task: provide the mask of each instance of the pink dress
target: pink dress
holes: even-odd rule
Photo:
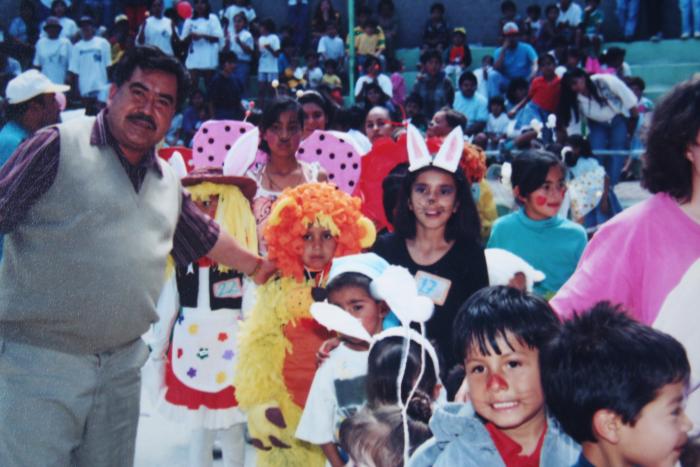
[[[666,297],[679,283],[683,276],[700,256],[700,225],[683,212],[676,201],[667,194],[657,194],[649,199],[624,211],[602,226],[585,249],[575,272],[550,302],[557,313],[566,318],[571,316],[574,311],[584,311],[599,301],[604,300],[622,304],[635,318],[649,326],[654,322]]]

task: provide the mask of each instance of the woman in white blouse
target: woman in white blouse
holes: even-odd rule
[[[185,21],[181,35],[182,40],[190,41],[185,65],[190,72],[194,86],[198,86],[200,78],[204,78],[205,84],[209,82],[218,66],[218,57],[223,41],[223,31],[218,17],[211,13],[211,8],[208,0],[195,0],[193,16]]]
[[[173,41],[178,39],[171,19],[163,16],[163,0],[153,0],[150,10],[150,14],[140,28],[137,38],[139,44],[151,45],[157,47],[165,53],[169,55],[173,55]]]
[[[613,74],[596,74],[591,76],[582,69],[575,69],[566,73],[562,79],[560,103],[557,115],[558,124],[563,127],[567,125],[573,114],[577,118],[582,114],[586,119],[589,130],[588,138],[593,152],[604,150],[623,150],[627,148],[628,142],[636,127],[638,116],[636,97],[623,81]],[[618,182],[625,160],[622,155],[601,156],[601,162],[610,178],[610,182],[613,186]]]

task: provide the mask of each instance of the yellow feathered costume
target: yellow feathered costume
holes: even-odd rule
[[[306,279],[302,262],[303,236],[311,225],[321,226],[331,231],[337,242],[335,257],[357,253],[373,244],[376,234],[373,224],[360,213],[360,199],[351,197],[328,183],[310,183],[285,190],[273,207],[265,233],[270,259],[275,260],[281,274],[258,289],[256,304],[250,316],[241,326],[238,338],[240,347],[235,378],[236,396],[240,407],[247,412],[249,433],[258,450],[257,465],[275,467],[322,467],[326,459],[319,447],[297,440],[294,436],[315,371],[315,355],[320,345],[329,335],[310,315],[309,308],[313,301],[310,290],[317,285],[314,280]]]

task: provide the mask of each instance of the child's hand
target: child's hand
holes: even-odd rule
[[[323,342],[316,354],[316,358],[317,366],[320,366],[329,356],[331,351],[338,347],[340,343],[340,339],[337,337],[333,337]]]

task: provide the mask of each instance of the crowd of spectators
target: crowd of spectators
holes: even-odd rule
[[[110,83],[110,68],[127,48],[147,43],[181,59],[190,72],[196,87],[185,109],[176,118],[165,143],[187,145],[199,125],[209,119],[255,119],[258,110],[270,96],[317,90],[329,105],[327,127],[364,133],[364,118],[374,106],[385,107],[394,123],[408,120],[428,133],[448,108],[464,116],[463,131],[470,142],[500,154],[556,142],[564,146],[572,135],[586,135],[593,151],[641,149],[641,135],[654,104],[643,96],[645,81],[631,75],[622,47],[604,49],[602,28],[606,20],[600,0],[586,0],[584,5],[568,0],[542,7],[532,3],[522,15],[514,1],[502,1],[498,24],[500,47],[474,65],[466,29],[450,18],[443,3],[431,4],[421,40],[419,70],[406,70],[396,54],[399,24],[393,0],[380,0],[372,10],[366,2],[357,2],[354,34],[349,35],[341,13],[331,1],[288,0],[286,21],[258,17],[252,0],[226,0],[216,12],[208,0],[195,0],[193,4],[171,0],[87,1],[53,0],[48,9],[36,1],[22,0],[18,15],[2,33],[0,89],[9,79],[31,66],[38,68],[55,83],[72,85],[66,106],[95,114],[106,104]],[[623,37],[630,41],[636,32],[639,2],[618,0],[616,14]],[[636,176],[637,160],[616,157],[603,160],[612,183]],[[691,1],[681,1],[682,37],[700,36]],[[354,41],[356,82],[349,86],[349,40]],[[415,82],[408,88],[405,71],[417,71]],[[355,107],[349,108],[347,95],[354,89]],[[659,39],[657,25],[647,28]]]

